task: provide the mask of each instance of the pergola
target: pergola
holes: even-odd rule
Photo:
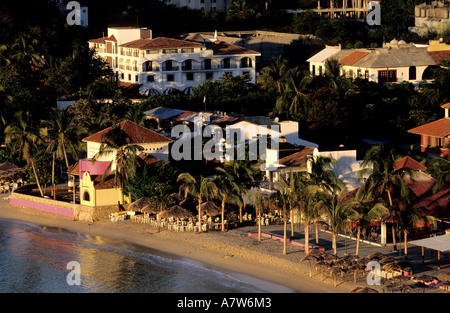
[[[443,252],[450,252],[450,233],[448,233],[444,235],[427,238],[422,239],[408,242],[410,243],[410,244],[423,247],[422,248],[422,263],[424,263],[424,248],[435,250],[438,252],[438,269],[440,269],[440,253]]]

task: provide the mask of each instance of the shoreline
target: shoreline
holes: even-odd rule
[[[249,282],[262,289],[275,293],[347,293],[362,284],[348,282],[342,283],[335,288],[331,279],[323,281],[309,277],[306,263],[301,265],[300,260],[304,255],[300,248],[288,244],[288,255],[282,255],[282,243],[269,239],[262,239],[261,243],[257,242],[256,237],[246,236],[234,229],[224,233],[213,231],[205,233],[181,232],[175,232],[163,229],[159,233],[156,228],[129,220],[114,222],[108,220],[92,222],[75,221],[69,218],[28,208],[8,204],[8,196],[0,198],[0,218],[28,222],[40,225],[60,228],[73,232],[127,242],[131,244],[155,250],[155,254],[184,261],[224,273],[239,280]]]

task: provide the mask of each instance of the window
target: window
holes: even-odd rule
[[[364,77],[367,81],[369,78],[369,70],[365,70],[365,74]]]
[[[207,59],[205,60],[204,61],[204,69],[209,69],[213,68],[211,66],[211,59]]]
[[[183,53],[193,53],[194,51],[194,49],[192,48],[182,48],[181,51]]]
[[[159,51],[161,50],[156,49],[152,49],[150,50],[146,50],[146,54],[159,54]]]
[[[121,75],[121,78],[123,81],[124,77],[124,73],[119,74]]]
[[[179,51],[176,49],[163,49],[163,53],[166,54],[176,53]]]
[[[206,73],[206,80],[214,79],[213,78],[213,73]]]
[[[83,200],[86,201],[90,201],[90,195],[88,191],[85,191],[83,194]]]
[[[186,60],[184,63],[183,70],[192,70],[192,60]]]
[[[319,74],[321,77],[322,73],[323,69],[322,71],[322,66],[319,66]]]
[[[128,74],[128,81],[131,81],[131,74]]]
[[[378,71],[378,82],[382,83],[387,82],[397,82],[397,79],[396,75],[397,71],[395,70],[380,70],[382,71]]]
[[[147,82],[154,82],[155,80],[155,79],[154,75],[148,75],[147,78]]]
[[[223,68],[230,68],[231,66],[231,62],[230,58],[225,58],[223,61]]]
[[[174,75],[172,74],[168,75],[167,76],[167,81],[170,82],[174,81],[175,79],[174,80]]]
[[[409,69],[409,80],[416,80],[416,67],[414,66],[410,66]]]
[[[312,75],[315,75],[315,65],[312,65]]]
[[[139,82],[139,75],[135,75],[135,82]]]
[[[193,73],[190,73],[186,74],[186,80],[189,81],[193,81],[194,79],[194,74]]]
[[[249,58],[242,58],[241,61],[240,67],[243,68],[247,68],[252,66],[252,60]]]

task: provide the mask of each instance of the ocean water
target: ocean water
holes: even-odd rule
[[[147,248],[105,238],[71,232],[58,228],[54,228],[0,218],[0,292],[5,293],[147,293],[241,293],[288,292],[283,287],[235,273],[231,274],[197,264],[191,260],[168,257]],[[77,267],[68,266],[69,263]]]

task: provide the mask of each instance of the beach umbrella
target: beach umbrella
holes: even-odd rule
[[[160,215],[160,217],[165,218],[171,217],[179,219],[188,218],[193,217],[193,214],[188,210],[184,208],[179,205],[174,205],[167,210],[162,212]]]
[[[130,210],[136,212],[140,212],[144,207],[150,203],[149,199],[146,197],[142,197],[129,205],[128,210]]]
[[[209,216],[216,216],[220,214],[221,210],[213,201],[207,201],[201,204],[201,210],[207,214]],[[198,204],[197,207],[198,209]]]
[[[149,203],[141,209],[142,214],[143,213],[152,214],[157,214],[158,212],[157,208],[157,204],[155,203]]]

